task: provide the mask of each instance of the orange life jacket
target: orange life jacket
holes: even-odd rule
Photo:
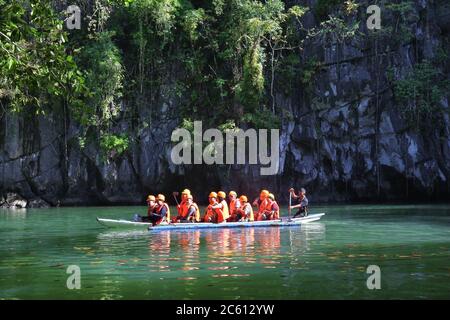
[[[186,218],[187,215],[189,210],[189,207],[187,203],[188,202],[182,201],[177,209],[178,210],[178,214],[182,219]]]
[[[213,209],[211,203],[207,208],[206,213],[203,219],[204,222],[208,222],[211,220],[212,222],[219,223],[224,221],[222,209],[217,208]]]
[[[279,206],[276,201],[273,201],[271,206],[271,208],[272,206],[271,211],[274,211],[274,213],[272,217],[272,219],[279,219],[280,213]],[[278,209],[277,210],[273,210],[274,205],[276,205]]]
[[[158,215],[161,211],[163,207],[166,207],[166,217],[162,219],[166,221],[170,221],[170,209],[167,203],[163,203],[163,205],[159,206],[157,206],[155,211]]]
[[[260,202],[258,206],[258,210],[256,214],[256,220],[258,220],[261,214],[268,210],[270,211],[271,205],[271,204],[268,199],[269,198],[266,198]]]
[[[233,199],[235,200],[230,201],[229,211],[230,215],[234,215],[236,212],[236,204],[240,203],[238,199]]]

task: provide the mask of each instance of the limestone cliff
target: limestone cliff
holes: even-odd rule
[[[276,104],[293,116],[283,120],[280,142],[280,167],[278,176],[260,176],[258,167],[251,166],[175,166],[170,162],[171,134],[179,123],[176,110],[182,102],[166,96],[165,91],[175,85],[176,75],[168,75],[159,91],[159,98],[152,102],[153,118],[151,125],[132,134],[135,142],[125,156],[105,162],[94,145],[89,145],[83,150],[76,144],[76,125],[58,117],[26,116],[3,113],[0,120],[0,190],[3,194],[16,193],[38,206],[45,204],[56,205],[85,205],[141,203],[148,192],[169,192],[189,187],[202,203],[210,190],[229,189],[255,196],[260,188],[268,188],[285,201],[289,186],[306,187],[312,201],[443,200],[450,200],[450,123],[448,115],[449,96],[443,96],[440,103],[444,111],[441,130],[419,130],[408,126],[400,111],[393,87],[393,81],[406,77],[420,61],[436,59],[440,48],[449,53],[450,10],[445,1],[416,0],[413,5],[415,19],[407,20],[407,28],[414,33],[411,41],[400,44],[393,34],[376,37],[359,37],[338,41],[334,35],[306,43],[302,58],[319,57],[321,62],[309,84],[296,79],[288,89],[277,86],[274,93]],[[388,15],[382,19],[382,28],[395,26],[398,21]],[[312,26],[320,24],[311,12],[305,18],[304,24]],[[446,79],[450,78],[448,63],[443,63],[440,71]],[[314,6],[316,1],[293,1]],[[360,23],[360,32],[367,33],[365,23]],[[141,110],[140,115],[144,118],[148,117],[147,110]],[[387,76],[391,71],[394,80]]]

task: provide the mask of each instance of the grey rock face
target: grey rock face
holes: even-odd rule
[[[1,208],[22,209],[27,207],[27,200],[26,200],[19,195],[14,193],[7,193],[5,197],[0,198],[0,208]]]

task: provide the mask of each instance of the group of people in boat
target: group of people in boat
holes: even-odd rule
[[[246,222],[270,220],[278,220],[280,217],[280,208],[275,199],[275,196],[267,190],[261,190],[259,197],[250,203],[246,195],[238,196],[235,191],[230,191],[227,198],[225,191],[211,192],[208,198],[209,203],[202,217],[199,207],[194,201],[194,199],[189,189],[184,189],[181,194],[181,201],[177,205],[177,216],[171,217],[170,209],[163,194],[151,195],[147,196],[147,206],[148,204],[147,216],[135,215],[135,221],[150,222],[154,225],[162,223],[210,222],[214,223],[233,222]],[[308,200],[306,197],[306,190],[302,187],[297,195],[293,187],[289,191],[291,197],[296,203],[289,208],[298,210],[294,217],[303,216],[307,215]]]

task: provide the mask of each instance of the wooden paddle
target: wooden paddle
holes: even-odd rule
[[[291,203],[292,193],[293,192],[289,191],[289,200],[288,215],[288,221],[291,221],[291,217],[290,219],[291,213]]]
[[[177,199],[177,197],[179,194],[179,192],[172,192],[172,194],[175,200],[177,205],[179,205],[179,203]]]

